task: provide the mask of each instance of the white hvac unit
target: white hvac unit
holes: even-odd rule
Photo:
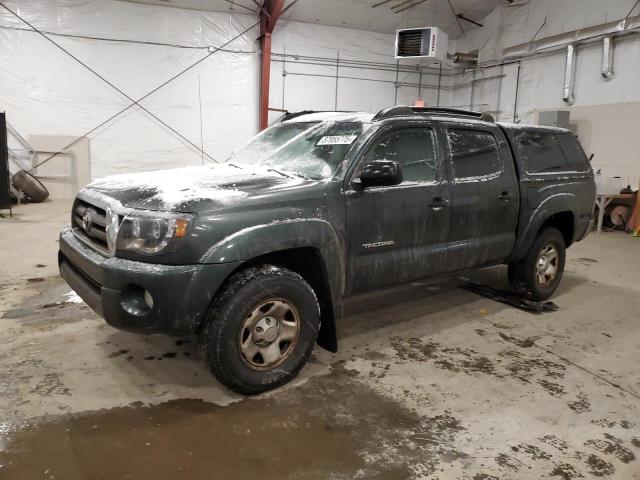
[[[420,28],[400,29],[396,31],[395,54],[395,59],[411,59],[420,61],[421,63],[442,62],[447,60],[448,37],[446,33],[437,27],[424,27]]]

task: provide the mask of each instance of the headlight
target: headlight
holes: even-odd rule
[[[175,214],[159,212],[149,212],[135,211],[126,215],[119,227],[117,235],[116,250],[129,250],[147,255],[151,255],[173,251],[180,239],[186,235],[194,221],[194,216],[186,214]]]
[[[107,206],[106,211],[106,233],[107,245],[110,255],[115,255],[116,251],[116,246],[118,234],[119,226],[119,218],[118,214],[114,212],[110,206]]]

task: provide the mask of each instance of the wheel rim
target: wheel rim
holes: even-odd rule
[[[539,286],[546,287],[550,285],[555,279],[558,272],[559,256],[558,251],[554,245],[548,244],[541,250],[536,263],[536,280]]]
[[[239,345],[242,358],[246,365],[255,370],[263,371],[272,369],[284,363],[293,351],[298,340],[300,331],[300,317],[296,307],[283,298],[273,298],[263,302],[251,310],[244,323],[239,336]]]

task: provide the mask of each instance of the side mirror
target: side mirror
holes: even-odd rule
[[[358,178],[351,181],[354,187],[362,189],[375,186],[390,186],[400,184],[403,180],[403,176],[401,168],[398,162],[393,160],[376,160],[365,164]]]

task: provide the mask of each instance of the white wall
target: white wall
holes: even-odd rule
[[[132,98],[137,99],[185,68],[208,54],[207,46],[220,46],[257,20],[249,16],[202,12],[106,0],[60,0],[53,2],[22,0],[3,2],[39,29],[59,33],[203,47],[198,49],[52,36],[51,38],[102,75]],[[0,110],[7,110],[7,119],[25,138],[31,135],[67,135],[79,137],[129,104],[128,100],[36,33],[11,29],[28,27],[4,10],[0,9],[0,46]],[[257,121],[258,76],[259,54],[256,50],[257,27],[227,47],[241,52],[233,53],[220,51],[142,102],[144,106],[196,145],[204,144],[204,150],[215,158],[225,158],[231,150],[255,133]],[[90,136],[93,178],[124,171],[136,171],[202,163],[202,155],[135,106]],[[202,139],[200,127],[200,99],[202,106]]]
[[[256,22],[255,16],[196,11],[107,0],[58,0],[54,1],[16,0],[4,2],[42,30],[66,34],[129,40],[137,43],[54,36],[50,37],[136,99],[208,53],[207,47],[221,45]],[[420,97],[429,105],[437,105],[438,70],[426,71],[418,89],[419,75],[409,64],[400,68],[397,87],[392,35],[281,20],[274,32],[270,106],[294,111],[303,109],[376,111],[394,104],[410,104]],[[24,135],[81,135],[131,103],[36,33],[15,30],[27,27],[4,10],[0,10],[0,109],[6,110],[9,122]],[[143,105],[193,142],[214,158],[222,159],[257,132],[260,59],[256,40],[258,32],[256,27],[227,47],[230,51],[218,52],[144,101]],[[530,2],[517,1],[515,6],[501,5],[484,20],[485,28],[473,30],[450,46],[450,51],[480,50],[480,61],[500,60],[502,48],[530,40],[547,16],[547,23],[538,36],[547,36],[625,16],[635,0],[537,0]],[[92,178],[125,171],[138,171],[202,163],[201,154],[136,107],[90,135]],[[605,82],[600,75],[600,45],[578,48],[575,108],[640,100],[640,38],[636,36],[616,43],[614,79]],[[452,70],[444,69],[439,104],[495,112],[500,120],[513,120],[517,65],[512,64],[451,76]],[[565,109],[561,99],[564,59],[562,53],[522,60],[516,120],[534,122],[539,109]],[[619,155],[606,149],[598,152],[598,162],[619,165]],[[624,165],[640,163],[639,159],[625,158]],[[336,57],[339,61],[336,97]],[[152,42],[172,45],[142,44],[138,42]],[[200,119],[200,103],[202,107],[202,139]],[[599,145],[616,145],[608,140]]]
[[[593,170],[601,169],[603,177],[611,177],[618,176],[622,177],[623,186],[631,185],[633,189],[639,189],[640,171],[640,151],[637,144],[637,138],[639,129],[638,122],[640,115],[640,102],[622,103],[576,107],[571,109],[571,127],[578,135],[586,151],[595,155],[592,161]]]
[[[48,2],[32,0],[12,0],[5,4],[41,30],[56,33],[133,41],[127,42],[56,36],[50,37],[136,100],[141,96],[209,53],[207,46],[220,46],[257,21],[255,16],[196,11],[110,0],[59,0]],[[335,55],[340,56],[337,102],[338,110],[376,111],[394,104],[411,104],[419,95],[417,71],[400,71],[397,81],[410,84],[397,88],[392,35],[293,22],[280,21],[273,36],[272,80],[270,105],[294,111],[305,109],[332,110],[336,107]],[[6,11],[0,8],[0,110],[6,110],[8,121],[23,135],[61,135],[80,136],[131,103],[124,97],[36,33],[18,30],[29,28]],[[230,51],[220,51],[142,102],[144,106],[196,145],[203,143],[205,152],[217,159],[222,159],[257,132],[260,58],[257,26],[225,48]],[[127,171],[141,171],[202,163],[201,154],[140,109],[135,107],[90,135],[92,178]],[[424,74],[421,96],[430,104],[435,104],[438,91],[425,85],[437,85],[437,76]],[[285,78],[281,59],[284,52],[305,57],[316,57],[312,66],[304,59],[287,58]],[[138,42],[152,42],[172,45],[143,44]],[[200,107],[202,111],[202,138],[200,124]]]
[[[537,0],[528,2],[520,0],[510,6],[506,4],[498,6],[484,21],[485,28],[473,30],[464,37],[454,42],[450,49],[460,51],[479,50],[479,59],[481,63],[501,61],[504,48],[531,40],[541,26],[546,21],[536,38],[540,38],[624,18],[636,0]],[[575,96],[575,107],[581,106],[640,101],[640,35],[616,41],[614,60],[616,76],[607,82],[600,76],[601,43],[578,47],[577,52]],[[564,73],[564,52],[560,51],[544,56],[522,59],[518,97],[517,120],[533,122],[537,109],[563,109],[567,107],[562,100],[562,92]],[[504,66],[503,88],[500,100],[502,106],[500,119],[513,119],[514,86],[516,82],[517,65]],[[491,88],[473,93],[477,103],[496,104],[496,89]],[[451,101],[455,102],[470,98],[470,89],[460,89]],[[487,76],[498,68],[484,70]],[[633,14],[640,15],[640,7]]]
[[[633,135],[624,135],[631,119],[626,102],[640,102],[640,36],[634,35],[617,40],[615,44],[614,62],[615,76],[610,80],[603,79],[600,73],[602,49],[600,42],[577,47],[575,94],[575,104],[570,108],[561,100],[565,67],[564,51],[521,60],[516,120],[525,123],[536,123],[539,110],[571,110],[575,126],[588,153],[595,153],[594,166],[602,169],[604,175],[621,175],[628,177],[633,186],[637,186],[640,169],[640,154],[633,146]],[[484,28],[474,30],[451,45],[451,50],[464,51],[479,50],[480,63],[501,62],[503,48],[530,41],[547,18],[546,23],[536,38],[540,38],[624,18],[634,5],[635,0],[533,0],[529,2],[519,0],[513,6],[501,5],[483,20]],[[500,80],[475,84],[473,95],[477,110],[493,110],[499,105],[498,120],[513,121],[517,65],[504,65],[503,70],[504,77]],[[450,103],[469,103],[471,87],[455,89]],[[501,66],[481,70],[487,76],[498,73]],[[606,125],[596,117],[606,113]],[[640,15],[638,6],[631,15]],[[472,77],[469,72],[464,78]]]
[[[373,112],[397,104],[412,104],[418,97],[419,74],[416,69],[409,73],[410,66],[403,66],[398,75],[398,82],[417,85],[396,87],[396,63],[393,55],[394,35],[295,22],[282,21],[274,34],[270,98],[270,106],[292,111],[308,109],[360,111]],[[424,88],[420,96],[430,103],[436,103],[437,90],[425,87],[429,83],[437,84],[432,75],[423,75]],[[287,58],[284,64],[279,54],[286,54]],[[314,61],[303,57],[315,57]],[[298,60],[291,56],[301,56]],[[310,65],[309,62],[322,65]]]

